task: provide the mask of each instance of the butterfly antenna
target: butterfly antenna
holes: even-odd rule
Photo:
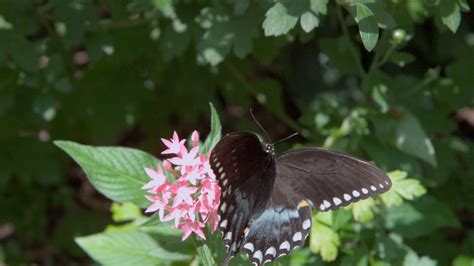
[[[286,141],[287,140],[297,135],[299,135],[299,133],[297,132],[295,133],[294,133],[289,136],[279,140],[273,143],[272,144],[274,145],[280,142]]]
[[[268,141],[271,143],[271,139],[268,134],[262,126],[258,121],[254,115],[252,111],[252,109],[250,109],[250,113],[253,119],[257,125],[266,136]]]

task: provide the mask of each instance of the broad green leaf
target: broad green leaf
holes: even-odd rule
[[[440,6],[441,18],[443,23],[454,33],[456,32],[460,24],[461,20],[461,13],[460,8],[457,2],[457,0],[439,0],[441,1]]]
[[[116,231],[115,232],[101,233],[84,237],[75,238],[77,243],[90,256],[96,261],[104,265],[156,265],[165,260],[188,260],[190,257],[170,252],[163,249],[148,235],[146,233],[138,232]]]
[[[306,12],[301,16],[300,21],[301,26],[305,32],[309,32],[319,25],[319,18],[317,17],[312,13],[308,11],[309,12]]]
[[[140,231],[141,231],[152,234],[175,237],[181,237],[183,234],[183,230],[178,230],[173,228],[175,223],[171,222],[161,222],[159,219],[157,214],[155,214],[145,220],[142,220],[141,223],[137,224],[139,232]]]
[[[208,103],[210,104],[211,114],[211,130],[206,139],[201,149],[201,153],[207,153],[212,150],[219,140],[220,140],[221,136],[221,130],[222,128],[218,114],[212,103]]]
[[[375,205],[373,198],[367,198],[369,199],[362,200],[353,204],[352,205],[352,209],[353,215],[355,220],[362,223],[366,223],[370,221],[374,218],[374,214],[372,210],[371,211],[371,207]]]
[[[388,207],[394,206],[399,206],[403,203],[403,199],[412,200],[416,198],[421,196],[426,193],[426,189],[422,186],[418,180],[414,179],[406,179],[407,173],[403,171],[395,171],[387,173],[392,181],[392,188],[385,193],[380,196],[384,202]]]
[[[319,253],[324,261],[332,261],[336,259],[338,254],[338,247],[340,243],[339,235],[330,227],[326,223],[330,221],[331,214],[323,213],[318,213],[313,216],[313,224],[311,229],[310,240],[310,246],[311,250],[315,253]]]
[[[294,14],[289,14],[287,7],[281,3],[277,2],[266,12],[265,17],[266,17],[263,23],[264,32],[266,36],[277,36],[285,34],[289,32],[296,24],[298,20],[298,16],[292,15]]]
[[[146,207],[150,203],[144,198],[145,192],[141,187],[150,180],[143,169],[146,167],[155,168],[161,162],[151,155],[139,150],[129,148],[115,147],[94,147],[80,144],[68,141],[55,141],[54,143],[72,157],[82,168],[91,182],[97,190],[112,200],[122,202],[131,202],[141,207]]]
[[[374,118],[374,122],[376,133],[380,140],[390,143],[402,151],[423,160],[436,168],[437,162],[435,155],[435,151],[431,141],[426,134],[416,116],[407,111],[403,111],[397,119],[390,118],[386,119]]]

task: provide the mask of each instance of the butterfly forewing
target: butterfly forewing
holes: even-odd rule
[[[310,201],[318,210],[323,211],[333,210],[349,204],[384,192],[390,189],[391,185],[391,181],[387,175],[380,169],[369,163],[346,154],[317,148],[307,148],[305,149],[292,150],[282,155],[277,158],[277,176],[283,176],[290,181],[290,186],[298,193]]]
[[[221,218],[219,228],[223,234],[224,243],[229,249],[225,260],[227,261],[234,256],[240,247],[243,236],[253,210],[259,202],[264,205],[271,192],[267,189],[263,194],[261,191],[263,187],[268,186],[273,182],[273,177],[275,172],[274,165],[263,149],[259,140],[254,134],[246,133],[233,133],[222,138],[213,150],[210,157],[211,165],[221,188],[221,202],[219,208],[219,214]]]

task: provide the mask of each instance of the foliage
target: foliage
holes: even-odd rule
[[[123,247],[139,249],[138,262],[185,264],[200,258],[218,259],[222,251],[217,239],[204,242],[180,241],[180,235],[169,231],[169,226],[137,212],[137,206],[144,207],[147,201],[137,193],[148,179],[142,168],[159,161],[153,155],[160,149],[159,136],[168,136],[174,127],[184,134],[197,127],[203,132],[208,130],[208,102],[213,102],[220,111],[225,133],[238,130],[257,130],[246,113],[251,106],[274,140],[298,130],[302,137],[293,140],[295,147],[320,146],[345,151],[373,161],[391,174],[395,187],[387,194],[332,213],[314,215],[315,232],[305,248],[298,250],[289,258],[282,258],[282,264],[317,264],[469,265],[474,259],[474,175],[473,126],[457,110],[474,105],[474,19],[467,0],[426,0],[248,1],[175,1],[167,0],[97,1],[83,0],[65,1],[7,0],[0,3],[0,182],[2,213],[0,217],[0,261],[9,264],[44,264],[89,263],[86,253],[99,262],[113,264],[116,260],[136,262],[133,257],[119,258]],[[88,178],[51,142],[57,139],[67,139],[75,142],[57,142],[84,170]],[[220,125],[214,128],[206,144],[206,151],[220,136]],[[109,202],[90,188],[89,180],[100,193],[123,204],[113,204],[109,214]],[[291,146],[287,142],[277,147],[282,150]],[[211,119],[215,126],[219,118],[215,113]],[[108,249],[96,248],[105,242]]]

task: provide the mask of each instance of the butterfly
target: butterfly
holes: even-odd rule
[[[262,265],[288,254],[295,248],[303,245],[311,229],[311,212],[313,208],[319,211],[328,211],[337,209],[366,198],[388,191],[392,184],[388,176],[373,164],[346,154],[319,148],[305,148],[290,150],[278,156],[274,153],[274,143],[263,145],[255,134],[244,132],[230,133],[222,138],[211,151],[210,163],[221,188],[221,199],[218,212],[220,217],[219,229],[223,234],[223,242],[227,249],[227,253],[222,264],[226,265],[239,252],[244,252],[254,265]]]

